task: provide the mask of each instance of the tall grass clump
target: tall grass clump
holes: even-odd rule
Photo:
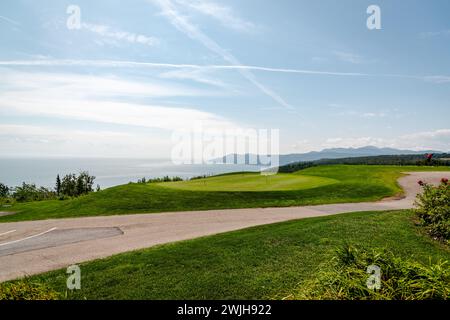
[[[15,281],[12,282],[0,283],[0,300],[55,300],[59,299],[59,294],[55,291],[44,284],[26,279]]]
[[[315,300],[409,300],[448,299],[450,295],[450,267],[447,261],[441,261],[435,264],[430,263],[426,265],[397,257],[392,252],[385,250],[366,250],[347,245],[337,250],[333,259],[321,268],[314,278],[303,282],[295,292],[286,298],[290,299]],[[368,271],[368,266],[378,266],[380,271],[380,285],[378,289],[369,286],[368,282],[371,275]]]

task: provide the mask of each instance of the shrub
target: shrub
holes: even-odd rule
[[[55,199],[56,197],[56,193],[44,187],[38,187],[34,184],[28,184],[23,181],[22,185],[14,188],[12,196],[16,201],[20,202],[37,201]]]
[[[295,293],[286,298],[293,299],[340,300],[413,300],[438,299],[450,299],[450,269],[447,261],[441,261],[436,264],[423,265],[417,262],[404,260],[385,250],[381,251],[377,250],[370,251],[349,246],[344,246],[336,251],[335,257],[320,270],[315,279],[306,280]],[[381,285],[379,290],[368,288],[367,281],[371,275],[366,270],[371,264],[380,267],[381,273]]]
[[[161,178],[154,178],[146,179],[145,177],[137,181],[139,182],[136,183],[144,183],[142,184],[148,183],[152,183],[171,182],[182,181],[184,180],[180,177],[176,176],[173,177],[165,176]]]
[[[41,283],[31,281],[27,279],[12,282],[0,283],[0,300],[55,300],[59,298],[59,294],[55,291],[51,289],[47,286]]]
[[[448,243],[450,239],[450,185],[448,184],[448,180],[443,178],[440,185],[435,186],[421,182],[419,182],[423,189],[423,193],[418,195],[416,201],[416,207],[415,211],[419,219],[419,223],[424,227],[430,235],[434,238]]]

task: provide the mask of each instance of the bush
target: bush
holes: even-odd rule
[[[435,186],[419,181],[423,188],[423,192],[417,196],[416,203],[416,213],[420,221],[420,225],[422,225],[433,238],[449,243],[450,237],[450,186],[447,179],[442,179],[440,186]]]
[[[44,187],[38,187],[34,184],[28,184],[23,181],[22,186],[14,187],[12,196],[16,201],[20,202],[37,201],[55,199],[56,197],[56,193]]]
[[[59,298],[59,294],[45,285],[37,282],[32,282],[26,278],[25,280],[13,281],[15,282],[0,283],[0,300],[55,300]]]
[[[9,207],[16,203],[16,200],[14,198],[8,197],[10,198],[0,198],[0,205],[3,207]]]
[[[442,261],[436,264],[423,265],[417,262],[403,260],[388,251],[369,251],[349,246],[344,246],[336,251],[336,255],[329,263],[324,266],[315,279],[305,281],[295,293],[286,298],[293,299],[338,300],[414,300],[437,299],[450,299],[450,268],[447,261]],[[381,268],[381,285],[379,290],[369,288],[367,282],[370,276],[366,269],[371,265],[375,265]]]

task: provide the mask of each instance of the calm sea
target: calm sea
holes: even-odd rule
[[[20,159],[6,158],[0,160],[0,181],[10,187],[19,185],[23,182],[34,183],[40,186],[53,187],[55,183],[56,175],[62,176],[69,173],[78,173],[85,170],[96,177],[95,184],[99,184],[103,188],[127,183],[131,181],[135,182],[142,177],[151,178],[166,176],[179,176],[183,178],[190,178],[194,176],[207,175],[241,171],[258,171],[257,166],[241,165],[222,165],[218,164],[210,165],[173,165],[170,160],[120,159],[94,159],[90,158],[76,159],[65,159],[22,158]]]

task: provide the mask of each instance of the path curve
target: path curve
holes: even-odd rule
[[[373,202],[319,205],[315,206],[215,210],[108,216],[0,223],[0,244],[9,243],[17,244],[14,248],[9,245],[0,246],[0,282],[21,277],[66,267],[73,264],[106,257],[123,252],[145,248],[160,244],[189,239],[261,225],[297,219],[330,215],[349,212],[409,209],[413,206],[414,199],[420,188],[416,182],[420,180],[430,183],[438,183],[441,178],[450,176],[450,172],[413,172],[399,179],[399,183],[405,192],[405,197],[396,200],[392,199]],[[100,229],[98,228],[114,228],[120,232],[104,234],[94,237],[86,237],[80,230]],[[46,232],[46,238],[38,241],[48,244],[44,247],[28,242],[38,238],[31,237],[55,227],[58,232]],[[77,238],[70,237],[71,241],[67,243],[68,233],[72,233],[76,229]],[[17,240],[30,238],[30,240],[18,242]],[[27,246],[26,250],[17,243]]]

